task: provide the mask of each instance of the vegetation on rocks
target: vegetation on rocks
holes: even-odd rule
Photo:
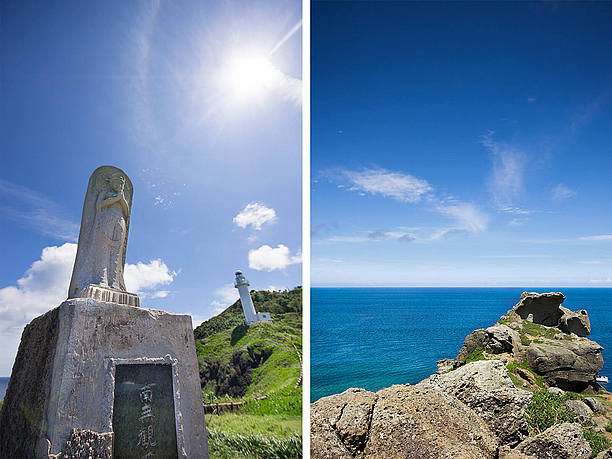
[[[473,362],[482,360],[486,360],[484,353],[485,350],[484,347],[478,347],[469,352],[469,353],[466,358],[462,360],[462,363],[465,364]]]
[[[569,397],[565,396],[560,396],[549,393],[545,390],[534,391],[531,403],[526,409],[526,417],[531,433],[539,434],[555,424],[560,424],[566,422],[575,422],[575,416],[567,410],[563,404]]]
[[[301,433],[302,387],[295,387],[301,373],[302,335],[301,324],[301,288],[280,292],[256,291],[250,292],[257,312],[271,312],[273,322],[260,322],[246,326],[240,299],[217,316],[205,322],[194,330],[204,403],[211,404],[233,402],[241,404],[230,411],[206,415],[211,458],[241,457],[258,458],[278,457],[285,458],[301,457]]]
[[[612,443],[605,435],[598,433],[591,429],[585,429],[583,432],[584,437],[590,445],[594,457],[601,452],[611,447],[612,447]]]

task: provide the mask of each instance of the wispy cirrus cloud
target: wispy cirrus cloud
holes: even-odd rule
[[[504,142],[499,142],[494,140],[494,131],[490,131],[486,135],[482,137],[480,143],[489,150],[493,164],[489,185],[493,194],[495,201],[501,210],[514,207],[512,205],[522,192],[524,176],[527,158],[524,152]]]
[[[371,168],[357,171],[344,169],[328,175],[335,180],[348,180],[348,184],[340,183],[336,187],[364,195],[368,194],[381,196],[409,204],[423,203],[428,210],[447,217],[453,222],[441,228],[436,228],[428,234],[418,234],[414,231],[394,230],[376,230],[357,235],[330,236],[324,240],[328,242],[344,242],[351,243],[393,240],[404,242],[437,240],[456,233],[473,233],[486,231],[489,219],[487,215],[472,203],[462,201],[454,197],[440,197],[432,185],[426,180],[406,173],[394,171],[382,168]]]
[[[393,198],[399,201],[413,203],[419,201],[434,189],[431,186],[427,181],[408,174],[390,171],[385,169],[366,169],[361,171],[352,171],[348,170],[342,171],[350,184],[347,190]]]
[[[23,226],[46,236],[50,236],[59,240],[75,242],[78,236],[79,225],[66,216],[66,210],[56,203],[45,196],[29,188],[4,180],[0,179],[0,212],[10,219],[17,222]]]
[[[437,211],[454,219],[455,221],[455,225],[454,229],[462,229],[471,232],[481,232],[486,230],[488,225],[488,216],[483,213],[471,203],[457,202],[457,203],[446,205],[439,205],[436,209]]]
[[[603,234],[605,235],[600,235],[586,236],[580,237],[579,240],[586,241],[606,241],[611,240],[612,242],[612,234]]]
[[[560,201],[563,200],[568,199],[575,196],[576,192],[568,187],[561,183],[554,187],[551,191],[553,199]]]

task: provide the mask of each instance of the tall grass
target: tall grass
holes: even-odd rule
[[[286,439],[278,439],[274,437],[258,435],[243,435],[232,433],[222,432],[211,429],[208,432],[209,451],[211,459],[249,458],[258,459],[270,459],[274,458],[283,459],[289,459],[302,458],[302,439],[299,435],[294,435]]]

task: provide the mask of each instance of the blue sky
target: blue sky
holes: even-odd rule
[[[311,15],[312,209],[312,285],[464,286],[612,286],[612,143],[612,4],[608,2],[545,2],[356,2],[314,2]]]
[[[192,314],[197,324],[233,302],[238,293],[231,286],[234,269],[242,268],[254,289],[291,288],[301,284],[301,1],[250,1],[126,2],[1,2],[0,155],[0,339],[6,351],[0,361],[0,376],[9,374],[23,324],[57,305],[66,298],[87,182],[96,167],[107,164],[123,168],[134,184],[134,197],[127,253],[126,281],[129,289],[140,292],[142,306]]]

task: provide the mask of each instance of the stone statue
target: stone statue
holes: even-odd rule
[[[135,306],[139,305],[138,297],[126,291],[123,275],[130,218],[133,190],[132,182],[123,171],[113,166],[103,166],[96,169],[90,177],[84,204],[76,258],[68,294],[68,298],[94,298],[100,300]]]

